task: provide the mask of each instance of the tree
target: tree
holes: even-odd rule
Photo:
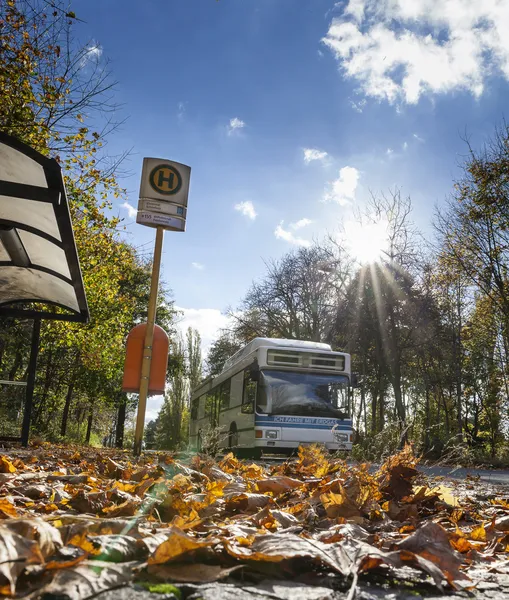
[[[256,336],[321,341],[329,337],[337,305],[345,297],[349,271],[349,264],[345,255],[329,243],[324,245],[305,248],[285,255],[278,261],[267,262],[267,274],[262,281],[254,283],[242,303],[241,310],[231,314],[234,324],[235,335],[245,343]]]
[[[189,419],[189,400],[193,385],[197,385],[201,378],[202,369],[201,358],[201,341],[199,333],[190,327],[186,333],[186,341],[178,334],[173,341],[171,352],[172,358],[168,374],[168,389],[165,395],[163,405],[157,418],[156,431],[156,443],[159,448],[173,450],[181,448],[187,443]]]
[[[233,332],[226,330],[222,330],[216,340],[211,345],[208,352],[206,363],[206,368],[208,375],[214,377],[220,374],[223,369],[225,362],[239,350],[241,349],[242,344],[235,336]]]
[[[103,151],[107,137],[116,127],[117,108],[112,100],[113,81],[104,60],[90,43],[79,47],[73,33],[76,17],[61,0],[8,0],[0,5],[0,129],[24,141],[39,151],[57,159],[63,168],[78,253],[91,314],[90,324],[83,326],[60,322],[43,322],[38,377],[34,400],[34,426],[39,432],[52,437],[69,436],[89,441],[96,429],[111,428],[117,403],[123,409],[126,396],[118,393],[121,384],[125,335],[146,313],[149,284],[149,265],[120,237],[119,220],[108,215],[105,209],[111,207],[111,199],[123,195],[115,176],[121,157],[110,157]],[[1,332],[0,369],[12,371],[13,378],[23,378],[29,355],[26,324],[13,327],[6,321],[9,328]],[[158,318],[171,323],[173,310],[167,293],[163,293]],[[119,432],[122,425],[117,417]],[[86,431],[80,426],[86,422]]]

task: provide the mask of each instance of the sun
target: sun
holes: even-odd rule
[[[375,222],[361,223],[354,221],[350,221],[345,224],[346,244],[348,250],[356,261],[362,264],[366,264],[378,262],[382,259],[387,243],[387,222],[383,220]]]

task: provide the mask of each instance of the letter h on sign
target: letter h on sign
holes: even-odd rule
[[[164,173],[161,169],[158,173],[158,182],[157,184],[159,188],[162,188],[165,181],[168,183],[168,187],[170,190],[174,188],[174,181],[175,177],[174,173],[170,171],[168,176],[166,177],[165,178]]]

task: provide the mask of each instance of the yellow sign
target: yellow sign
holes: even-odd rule
[[[173,195],[178,193],[182,186],[182,178],[178,170],[174,166],[166,164],[161,164],[153,168],[149,177],[149,183],[153,190],[160,194],[167,195]]]

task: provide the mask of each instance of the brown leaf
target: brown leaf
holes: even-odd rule
[[[494,524],[494,528],[499,531],[505,532],[509,532],[509,515],[501,517],[500,517],[495,520]]]
[[[137,485],[133,491],[138,497],[142,498],[150,487],[155,483],[156,483],[156,480],[152,478],[147,478]],[[126,490],[124,491],[128,491],[130,490]]]
[[[34,518],[32,519],[26,519],[7,522],[5,526],[17,534],[28,540],[34,541],[37,543],[41,553],[44,558],[50,557],[59,549],[63,546],[61,535],[58,529],[47,522],[40,518]]]
[[[73,498],[69,501],[69,505],[76,510],[81,513],[97,514],[97,513],[101,512],[108,503],[108,499],[105,492],[96,492],[88,493],[84,490],[79,490]]]
[[[268,534],[257,537],[252,544],[248,547],[226,541],[225,548],[230,555],[241,560],[249,560],[269,562],[279,562],[296,558],[308,558],[316,560],[330,567],[341,574],[346,576],[350,574],[352,566],[352,558],[344,549],[342,545],[337,544],[327,545],[318,541],[304,538],[288,533]]]
[[[131,479],[132,474],[132,470],[127,468],[123,468],[122,466],[114,461],[109,457],[106,462],[106,467],[108,475],[113,478],[118,479],[127,480]]]
[[[303,482],[299,480],[284,476],[276,476],[269,479],[261,479],[256,482],[258,491],[264,494],[269,492],[275,495],[278,495],[296,488],[302,487]]]
[[[226,510],[233,510],[241,512],[254,512],[263,508],[272,502],[271,498],[262,494],[257,494],[243,493],[241,494],[236,494],[225,497],[226,505]]]
[[[24,538],[11,530],[5,526],[0,526],[0,586],[3,590],[7,585],[11,595],[15,593],[15,587],[17,578],[28,564],[32,564],[43,563],[43,557],[36,542]]]
[[[410,551],[438,565],[450,585],[456,588],[456,582],[469,579],[464,573],[459,570],[463,560],[451,547],[448,534],[442,526],[432,522],[427,522],[414,533],[397,545],[399,549]]]
[[[377,478],[380,486],[380,490],[385,497],[399,500],[412,495],[413,487],[413,479],[419,474],[415,467],[418,461],[413,454],[412,447],[407,444],[403,450],[387,459],[377,474]]]
[[[405,521],[409,519],[418,519],[418,510],[416,504],[407,504],[399,505],[395,500],[391,500],[386,503],[382,507],[387,513],[392,520],[396,521],[401,522]]]
[[[26,486],[22,486],[18,488],[19,492],[28,498],[35,500],[47,498],[51,496],[52,490],[50,486],[45,484],[33,484]]]
[[[218,581],[227,577],[233,572],[244,567],[241,564],[230,568],[225,568],[219,565],[179,563],[159,565],[149,565],[147,569],[148,573],[163,581],[189,583],[208,583]]]
[[[137,499],[129,499],[118,505],[108,506],[102,509],[103,514],[107,515],[110,518],[124,516],[134,516],[136,513],[140,505],[140,501]]]
[[[217,543],[216,539],[198,540],[188,535],[178,528],[174,527],[168,529],[168,537],[163,543],[159,545],[155,551],[148,559],[148,564],[160,564],[174,560],[197,550],[207,548]]]
[[[61,598],[65,589],[65,600],[84,600],[95,596],[102,592],[128,584],[134,577],[134,569],[139,563],[110,564],[98,561],[84,561],[74,568],[58,570],[52,582],[37,592],[37,598]]]

